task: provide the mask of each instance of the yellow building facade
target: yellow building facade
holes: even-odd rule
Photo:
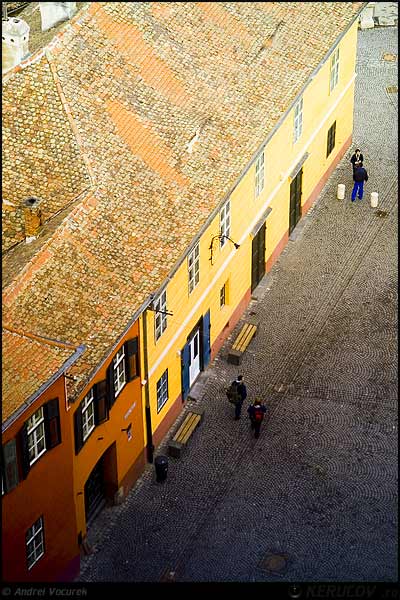
[[[178,415],[199,373],[206,368],[209,358],[213,358],[235,326],[246,307],[257,284],[265,273],[269,271],[287,242],[294,227],[315,201],[330,175],[350,145],[352,138],[357,26],[355,21],[318,67],[296,100],[254,156],[254,160],[238,176],[237,183],[193,243],[190,249],[155,296],[155,304],[162,312],[148,310],[141,320],[146,319],[147,343],[141,354],[148,356],[148,376],[142,388],[147,390],[155,445],[159,442]],[[193,257],[196,282],[189,292],[189,262]],[[185,348],[190,344],[189,382],[185,381]],[[156,333],[156,320],[164,322],[162,333]],[[221,232],[229,234],[222,247],[218,236]],[[167,386],[167,394],[160,398],[160,388]],[[258,267],[253,264],[261,250]]]

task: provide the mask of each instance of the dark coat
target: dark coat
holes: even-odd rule
[[[239,401],[242,403],[245,399],[247,396],[247,389],[244,383],[243,383],[236,380],[232,383],[235,383],[237,386],[237,391],[239,395],[240,399]]]
[[[352,163],[353,169],[354,171],[356,167],[355,165],[356,161],[362,163],[357,166],[362,166],[363,164],[363,155],[360,153],[359,157],[357,158],[356,154],[354,153],[351,158],[350,161]]]
[[[253,404],[252,404],[248,407],[247,411],[251,420],[254,420],[254,415],[256,406]],[[265,405],[261,404],[262,405],[258,405],[258,408],[262,408],[261,409],[264,414],[266,413],[266,409]]]
[[[368,175],[366,169],[363,167],[357,167],[353,173],[353,180],[356,182],[368,181]]]

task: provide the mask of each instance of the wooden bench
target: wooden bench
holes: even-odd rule
[[[180,458],[182,450],[183,450],[194,431],[200,423],[204,414],[204,408],[196,407],[189,410],[184,420],[169,443],[168,448],[168,454],[173,457]]]
[[[228,362],[232,364],[239,365],[241,364],[242,357],[250,342],[256,334],[258,325],[256,321],[250,320],[247,322],[245,322],[234,342],[231,349],[228,354]]]

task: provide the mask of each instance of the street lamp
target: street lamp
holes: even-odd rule
[[[240,247],[240,245],[232,240],[230,237],[224,234],[220,233],[221,234],[215,235],[213,236],[209,247],[210,253],[210,257],[209,259],[211,263],[212,266],[213,264],[213,248],[214,240],[218,238],[221,242],[224,238],[228,240],[234,245],[235,249],[241,248]]]

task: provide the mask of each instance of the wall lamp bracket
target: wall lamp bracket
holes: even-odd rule
[[[219,235],[214,235],[211,240],[209,248],[210,252],[210,257],[209,259],[211,263],[212,266],[213,264],[213,254],[214,242],[217,238],[221,241],[225,239],[229,240],[234,246],[236,250],[240,248],[240,244],[237,243],[228,236],[224,234],[217,234]]]

